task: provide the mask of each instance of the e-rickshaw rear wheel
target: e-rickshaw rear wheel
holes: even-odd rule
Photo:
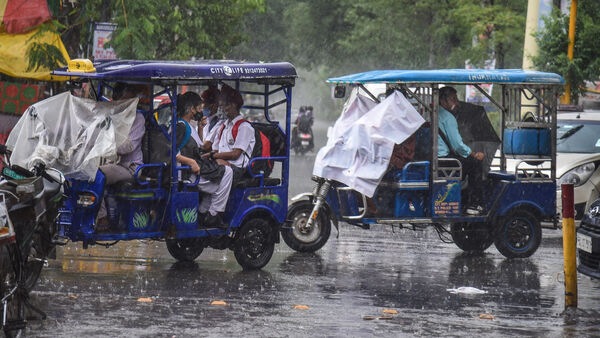
[[[287,217],[286,228],[282,229],[281,234],[286,244],[292,249],[299,252],[315,252],[324,246],[330,236],[331,228],[331,224],[326,214],[321,210],[318,215],[317,219],[313,223],[311,227],[308,227],[308,220],[312,212],[314,206],[312,202],[307,200],[303,200],[294,203],[290,206]]]
[[[261,218],[251,218],[240,227],[235,236],[234,255],[238,263],[244,270],[253,270],[262,268],[269,262],[274,252],[275,242],[273,239],[273,228],[267,219]]]
[[[205,246],[204,238],[185,238],[181,239],[167,239],[166,244],[168,251],[172,257],[179,261],[186,262],[191,262],[195,260],[202,252]]]
[[[494,243],[498,251],[507,258],[523,258],[530,257],[538,248],[541,242],[542,233],[541,224],[534,214],[525,210],[514,210],[499,220],[495,233]]]
[[[494,241],[489,225],[485,223],[468,223],[457,223],[451,224],[451,235],[454,242],[459,248],[466,252],[482,252],[491,246]]]

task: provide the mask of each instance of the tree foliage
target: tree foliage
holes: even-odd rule
[[[78,47],[87,45],[91,41],[90,22],[112,22],[118,25],[109,44],[120,58],[129,59],[159,59],[224,58],[234,45],[241,43],[243,34],[241,24],[248,12],[264,10],[264,0],[210,0],[206,1],[186,0],[147,0],[143,1],[105,0],[89,0],[70,3],[73,7],[66,3],[62,6],[50,6],[57,9],[56,14],[66,27],[65,34],[70,38],[65,41],[70,52],[76,55],[87,56],[87,49]]]
[[[539,48],[539,55],[531,58],[537,69],[562,74],[565,79],[571,83],[572,97],[576,102],[586,81],[597,81],[600,76],[600,39],[597,38],[600,34],[600,3],[592,1],[578,1],[576,29],[573,60],[569,60],[567,54],[569,40],[568,36],[569,26],[569,16],[562,13],[558,10],[554,10],[550,16],[544,18],[544,28],[535,35]]]
[[[493,1],[471,0],[455,1],[423,0],[417,2],[409,0],[357,0],[353,1],[335,0],[328,1],[306,0],[292,3],[282,0],[266,0],[266,13],[252,14],[250,19],[244,23],[246,32],[253,32],[246,41],[233,50],[233,55],[249,54],[254,55],[258,52],[271,57],[288,59],[303,67],[311,68],[322,65],[346,71],[354,71],[375,68],[395,67],[402,68],[427,68],[464,67],[465,58],[477,65],[483,65],[483,61],[494,56],[498,59],[498,67],[519,67],[521,63],[526,4],[519,0],[499,0]]]

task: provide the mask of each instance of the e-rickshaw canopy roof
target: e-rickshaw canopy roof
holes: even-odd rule
[[[102,61],[94,63],[92,67],[80,67],[78,70],[75,66],[79,60],[74,60],[71,66],[55,70],[52,74],[93,79],[144,82],[152,82],[156,83],[174,81],[181,83],[203,80],[209,81],[244,80],[250,82],[281,84],[294,84],[294,80],[297,76],[296,70],[292,64],[286,62],[266,63],[256,63],[228,60],[167,61],[118,60],[114,61]]]
[[[564,84],[564,79],[558,74],[528,70],[516,69],[497,69],[493,70],[479,69],[440,69],[438,70],[375,70],[331,78],[327,79],[327,83],[342,84],[390,83],[450,83],[473,84],[487,83],[502,84],[541,84],[560,85]]]

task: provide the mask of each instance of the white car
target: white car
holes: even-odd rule
[[[561,185],[565,183],[572,183],[574,188],[575,219],[580,220],[588,209],[591,203],[599,197],[600,183],[600,110],[587,110],[580,112],[558,113],[557,144],[557,166],[556,170],[557,184],[557,209],[560,214],[562,210]]]

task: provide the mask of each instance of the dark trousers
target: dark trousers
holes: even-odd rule
[[[462,180],[467,180],[468,184],[466,188],[463,192],[463,196],[462,201],[464,206],[468,206],[476,204],[481,205],[484,187],[483,172],[483,162],[476,159],[470,156],[466,158],[459,156],[450,156],[457,159],[461,162],[462,170]]]

